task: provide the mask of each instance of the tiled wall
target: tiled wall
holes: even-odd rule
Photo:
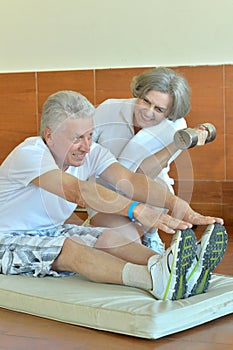
[[[232,143],[233,137],[233,65],[221,65],[217,66],[177,67],[174,69],[184,74],[190,85],[192,92],[192,108],[190,113],[187,117],[187,121],[190,127],[203,122],[212,122],[217,128],[217,139],[203,147],[197,147],[183,153],[172,166],[171,172],[176,180],[175,188],[178,194],[187,200],[191,200],[193,208],[207,214],[223,217],[228,224],[233,224],[233,147]],[[66,89],[79,91],[87,97],[95,106],[107,98],[124,98],[131,97],[130,83],[133,76],[142,72],[145,68],[83,70],[71,71],[18,73],[0,74],[0,163],[5,158],[9,151],[27,136],[36,135],[39,131],[41,108],[47,96],[56,91]]]

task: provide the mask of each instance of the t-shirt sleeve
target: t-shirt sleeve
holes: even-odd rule
[[[44,149],[36,148],[35,152],[35,146],[31,145],[27,145],[16,150],[15,151],[15,155],[10,160],[8,169],[9,173],[9,176],[17,182],[23,184],[21,185],[27,186],[32,180],[41,175],[47,172],[58,168],[50,152],[45,147]]]
[[[180,119],[175,122],[165,120],[161,123],[155,126],[143,129],[138,132],[127,144],[119,156],[118,159],[120,163],[132,171],[136,171],[144,159],[145,159],[151,155],[156,153],[166,147],[173,142],[173,138],[176,131],[186,127],[186,123],[185,119]]]
[[[118,162],[115,157],[109,150],[104,147],[100,145],[95,143],[93,146],[93,150],[90,154],[90,162],[92,166],[91,169],[92,174],[90,175],[94,175],[97,177],[107,168],[112,164],[116,162]]]
[[[110,117],[112,112],[111,109],[111,103],[108,103],[112,100],[107,100],[102,103],[95,109],[94,120],[94,126],[93,137],[92,135],[93,142],[98,142],[101,135],[105,130],[106,126],[106,123],[108,126],[111,120],[111,118]]]

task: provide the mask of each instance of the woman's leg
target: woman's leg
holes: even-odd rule
[[[136,224],[132,222],[126,217],[124,217],[112,214],[97,213],[97,214],[93,216],[90,220],[90,224],[96,227],[106,227],[114,229],[114,231],[118,232],[125,237],[135,242],[141,243],[140,235],[141,236],[142,235],[142,231],[140,226],[134,225]]]

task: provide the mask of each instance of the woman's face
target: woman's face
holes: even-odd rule
[[[138,127],[143,128],[153,126],[159,124],[163,120],[169,116],[172,107],[173,99],[171,95],[154,90],[150,90],[144,98],[138,98],[135,106],[134,113],[134,125]]]

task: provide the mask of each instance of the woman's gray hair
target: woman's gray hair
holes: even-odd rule
[[[63,123],[67,118],[76,119],[94,116],[95,109],[93,105],[89,101],[86,97],[75,91],[64,90],[55,93],[49,96],[45,102],[42,109],[42,117],[41,119],[40,134],[42,138],[44,135],[44,129],[47,127],[53,131]]]
[[[154,69],[146,71],[139,75],[134,77],[131,84],[131,88],[133,96],[139,98],[144,98],[149,91],[154,90],[164,93],[169,94],[173,97],[173,102],[170,114],[169,113],[168,119],[172,121],[182,118],[189,112],[190,108],[190,88],[185,78],[181,75],[177,73],[173,70],[165,67],[159,67]]]

